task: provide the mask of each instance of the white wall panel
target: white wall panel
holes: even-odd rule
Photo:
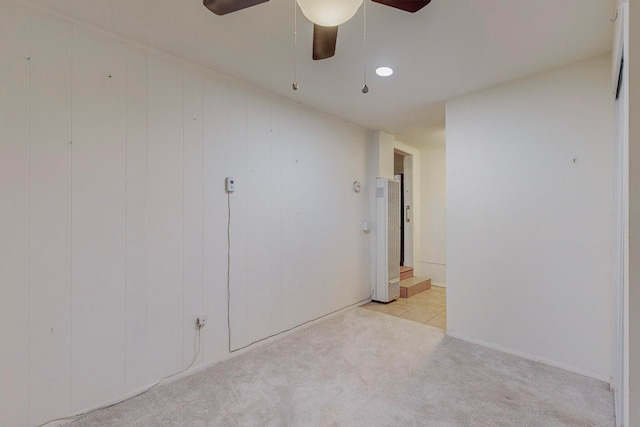
[[[210,362],[229,354],[228,319],[230,315],[234,349],[353,303],[368,294],[368,238],[359,230],[368,203],[352,192],[352,180],[364,178],[366,140],[362,129],[271,96],[192,65],[141,49],[42,12],[34,12],[30,37],[27,10],[2,4],[0,89],[3,97],[0,136],[2,238],[0,242],[3,301],[11,303],[0,312],[2,342],[12,347],[0,346],[0,425],[32,425],[99,405],[182,370],[192,360],[196,315],[205,314],[210,320],[202,330],[201,362]],[[227,200],[223,179],[233,175],[238,186],[231,199],[231,314],[227,305]],[[33,44],[32,61],[28,61],[30,38]]]
[[[306,285],[299,285],[303,278],[313,277],[317,273],[314,269],[311,260],[315,255],[313,249],[304,249],[303,234],[309,230],[305,228],[305,220],[301,215],[301,210],[307,202],[303,202],[302,195],[306,185],[310,192],[314,191],[313,181],[305,182],[308,177],[304,173],[307,166],[303,163],[304,167],[300,168],[300,162],[305,160],[302,155],[307,150],[303,148],[314,134],[315,129],[309,128],[308,137],[303,130],[307,128],[303,114],[292,104],[285,104],[281,110],[282,114],[275,117],[278,127],[282,127],[282,173],[283,177],[282,186],[282,219],[284,226],[282,232],[282,251],[283,263],[287,263],[282,272],[282,301],[283,311],[282,316],[283,328],[288,329],[302,322],[306,315],[307,308],[316,296],[315,289],[305,289],[311,282],[306,280]],[[311,248],[315,247],[316,243],[308,238],[306,244]],[[308,315],[314,317],[318,307],[316,306]],[[293,128],[285,122],[291,121],[299,125]]]
[[[184,368],[188,367],[194,356],[194,337],[197,330],[195,319],[204,314],[203,281],[203,243],[204,239],[203,226],[203,184],[204,180],[203,131],[203,74],[197,69],[185,65],[184,92],[184,267]],[[203,360],[200,355],[199,361]]]
[[[125,390],[125,271],[126,83],[126,46],[119,41],[76,27],[74,31],[73,56],[73,174],[72,212],[73,220],[72,332],[71,349],[71,408],[73,412],[79,411],[122,395]]]
[[[15,426],[26,426],[28,418],[28,383],[29,265],[29,66],[29,23],[27,10],[3,3],[0,7],[0,189],[0,254],[0,351],[0,375],[2,379],[0,389],[0,425]]]
[[[335,243],[332,239],[332,227],[335,223],[334,208],[331,204],[337,190],[333,161],[333,157],[342,154],[331,151],[328,147],[330,142],[324,138],[325,132],[323,120],[292,105],[287,112],[287,120],[293,119],[297,126],[293,128],[283,150],[283,204],[284,208],[283,253],[285,268],[283,272],[283,307],[288,307],[283,314],[285,327],[291,327],[325,313],[330,303],[332,283],[328,281],[329,271],[337,267],[331,263],[339,261],[331,256]]]
[[[249,189],[246,170],[247,166],[247,90],[242,87],[232,87],[229,93],[228,109],[229,133],[226,143],[229,151],[228,164],[229,175],[234,177],[236,182],[236,191],[230,195],[231,215],[230,286],[231,290],[230,305],[231,349],[236,349],[250,343],[247,331],[247,308],[246,303],[247,287],[246,283],[247,267],[247,195]]]
[[[446,149],[442,148],[426,149],[421,151],[421,172],[422,180],[421,184],[422,222],[422,231],[419,236],[421,247],[421,256],[422,274],[432,279],[433,284],[446,285]]]
[[[274,320],[279,318],[279,304],[274,307],[272,297],[281,293],[281,282],[272,277],[272,265],[281,263],[280,253],[274,252],[272,246],[274,242],[271,238],[274,225],[280,222],[279,212],[274,213],[272,208],[273,188],[277,183],[271,181],[272,161],[272,134],[271,129],[272,115],[271,100],[265,95],[257,94],[247,99],[247,139],[246,162],[246,181],[243,187],[246,193],[246,293],[244,298],[246,310],[246,338],[249,343],[275,333]],[[275,242],[280,239],[277,235]]]
[[[147,246],[146,230],[147,208],[147,156],[148,150],[147,125],[147,52],[129,46],[127,50],[126,123],[126,390],[135,390],[151,382],[147,370]]]
[[[611,374],[611,320],[613,197],[612,95],[610,89],[610,59],[607,55],[456,99],[447,103],[447,313],[450,333],[607,381]]]
[[[333,171],[337,175],[336,182],[332,185],[336,188],[335,201],[328,201],[335,206],[336,222],[332,245],[339,241],[339,245],[334,246],[332,256],[337,264],[337,268],[332,273],[331,282],[335,285],[332,300],[332,311],[343,306],[346,301],[350,303],[370,297],[369,283],[363,279],[368,277],[369,261],[368,249],[369,245],[369,235],[362,231],[362,221],[368,218],[368,194],[366,190],[367,178],[367,146],[361,143],[366,137],[366,133],[360,128],[347,123],[342,123],[341,128],[342,137],[328,138],[332,143],[332,148],[337,153],[342,152],[342,156],[336,155],[334,159],[335,165]],[[362,189],[360,193],[356,193],[353,189],[353,183],[356,179],[361,183]],[[346,283],[353,283],[355,286],[346,286]]]
[[[300,138],[296,150],[296,171],[299,175],[294,178],[292,195],[297,199],[286,200],[288,204],[298,200],[298,228],[290,230],[295,233],[295,250],[301,253],[307,252],[308,257],[295,267],[307,270],[314,278],[302,289],[310,299],[307,303],[307,309],[315,318],[332,310],[336,287],[340,285],[340,277],[336,277],[338,272],[342,271],[340,259],[334,257],[336,243],[342,238],[337,232],[343,219],[340,213],[342,206],[338,203],[339,195],[349,185],[341,186],[341,173],[335,166],[336,161],[334,156],[343,154],[336,150],[332,138],[337,135],[327,129],[325,121],[320,117],[303,114],[305,126],[310,130],[311,137]],[[302,270],[297,272],[298,277],[302,277]],[[322,268],[329,264],[332,268]]]
[[[210,74],[204,83],[204,145],[203,149],[204,163],[204,220],[203,224],[204,246],[204,313],[209,317],[208,325],[202,331],[202,351],[204,361],[212,361],[228,353],[227,305],[227,196],[224,191],[224,178],[228,175],[230,170],[227,160],[229,147],[227,143],[229,128],[228,91],[229,86],[225,80],[217,80]]]
[[[271,135],[270,142],[271,147],[269,160],[271,165],[270,176],[270,213],[269,234],[268,238],[271,242],[270,253],[271,262],[268,271],[265,275],[269,278],[269,282],[272,283],[271,292],[266,301],[271,305],[271,320],[273,332],[285,330],[282,317],[283,309],[282,305],[283,261],[283,220],[283,192],[282,188],[284,176],[282,167],[283,157],[283,137],[285,132],[284,128],[285,124],[279,121],[277,117],[282,117],[282,104],[275,99],[271,99],[270,106],[271,111],[270,118]]]
[[[147,229],[148,255],[147,316],[149,374],[151,378],[158,379],[182,370],[184,356],[183,299],[183,99],[183,69],[181,64],[157,55],[150,55],[149,60],[148,87],[149,111],[149,133]]]
[[[362,221],[367,218],[367,193],[355,194],[352,188],[353,181],[358,180],[366,184],[366,135],[361,129],[329,117],[315,114],[294,105],[287,105],[276,118],[276,128],[283,129],[282,165],[283,277],[282,291],[284,328],[291,327],[313,318],[341,308],[368,296],[368,252],[369,236],[361,231]],[[297,126],[291,126],[285,122],[295,122]]]
[[[31,140],[30,148],[30,305],[29,340],[29,381],[30,423],[39,423],[63,415],[69,410],[71,246],[71,48],[72,26],[68,23],[32,12],[31,26],[30,117]]]
[[[640,364],[636,361],[640,360],[640,249],[637,243],[640,238],[640,124],[637,119],[640,109],[640,8],[636,1],[625,3],[625,31],[624,40],[627,83],[623,95],[626,99],[628,109],[625,113],[625,142],[628,146],[628,177],[629,183],[628,194],[628,259],[625,264],[628,269],[628,281],[625,285],[628,293],[628,319],[626,319],[628,337],[626,362],[628,400],[626,407],[628,411],[628,417],[624,420],[627,426],[635,426],[640,424]]]

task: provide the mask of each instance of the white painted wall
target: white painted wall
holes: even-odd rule
[[[613,162],[611,66],[610,56],[603,56],[447,102],[447,251],[448,327],[452,335],[534,359],[607,381],[611,378],[612,312],[611,308],[613,219]]]
[[[626,207],[628,200],[628,177],[628,169],[625,165],[625,159],[628,159],[628,139],[623,131],[625,120],[625,110],[628,97],[623,95],[618,98],[615,105],[615,119],[617,127],[616,136],[615,180],[614,227],[614,268],[612,300],[613,314],[612,378],[616,407],[616,418],[618,427],[623,425],[626,401],[624,397],[626,387],[624,378],[625,370],[624,366],[625,354],[625,331],[629,329],[625,324],[625,293],[628,288],[628,272],[625,267],[625,254],[628,254],[628,213]],[[626,88],[627,82],[623,81],[621,88],[621,92],[628,92]],[[617,68],[620,69],[620,62]]]
[[[627,138],[629,153],[628,162],[629,202],[628,206],[629,222],[628,283],[628,353],[627,364],[629,399],[627,407],[629,419],[626,426],[635,426],[640,425],[640,277],[640,249],[637,243],[640,238],[640,120],[640,60],[640,3],[636,0],[628,0],[627,7],[625,37],[627,73],[628,79],[628,108],[625,127],[628,131]]]
[[[210,363],[228,355],[227,312],[227,196],[224,191],[224,177],[235,176],[238,189],[231,196],[231,345],[234,349],[369,297],[369,236],[361,231],[361,222],[368,217],[368,195],[351,190],[354,180],[366,181],[367,132],[361,128],[276,98],[204,69],[129,44],[56,17],[52,17],[9,2],[2,2],[0,13],[0,417],[1,426],[32,426],[116,399],[187,367],[194,356],[195,318],[204,313],[210,319],[202,331],[202,350],[197,364]]]
[[[29,192],[30,182],[29,163],[30,152],[29,143],[29,63],[26,59],[29,44],[28,39],[29,31],[28,16],[25,10],[2,4],[0,16],[0,309],[0,415],[0,424],[11,425],[25,425],[29,401],[29,341],[28,326],[30,321],[29,310]],[[10,104],[5,99],[14,100]]]
[[[394,149],[396,141],[394,136],[383,131],[375,131],[373,134],[375,148],[378,152],[378,156],[379,164],[377,177],[392,179],[394,178]]]
[[[433,284],[439,286],[446,286],[446,150],[444,146],[439,148],[426,149],[420,150],[421,160],[421,231],[420,235],[421,255],[420,261],[422,273],[425,277],[431,278]]]
[[[620,94],[615,102],[614,114],[615,132],[615,171],[614,204],[613,289],[612,296],[613,327],[612,332],[612,386],[614,394],[616,426],[629,425],[628,394],[628,352],[626,348],[628,340],[628,311],[626,305],[628,298],[628,251],[629,247],[628,232],[628,203],[629,199],[628,140],[628,61],[622,62],[623,47],[628,41],[624,41],[628,16],[626,9],[627,3],[617,0],[617,12],[618,16],[615,22],[614,39],[612,61],[612,77],[611,92]],[[622,80],[619,88],[621,66],[625,67]]]

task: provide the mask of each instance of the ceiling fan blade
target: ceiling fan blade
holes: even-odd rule
[[[427,5],[432,1],[430,0],[371,0],[374,2],[396,8],[407,12],[414,13],[421,9]]]
[[[204,6],[217,15],[223,15],[263,3],[270,0],[203,0]]]
[[[335,55],[336,44],[337,40],[338,26],[327,27],[314,24],[313,47],[313,59],[316,60],[326,59]]]

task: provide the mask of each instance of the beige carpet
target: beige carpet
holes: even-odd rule
[[[71,426],[189,426],[510,426],[614,426],[613,396],[604,383],[447,337],[440,330],[414,322],[358,308],[324,321],[176,382],[161,386],[144,395],[111,408],[93,413]]]

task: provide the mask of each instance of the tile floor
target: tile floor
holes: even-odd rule
[[[446,330],[446,288],[433,286],[428,290],[409,298],[400,298],[387,304],[372,302],[362,306],[363,308],[422,323],[445,330]]]

